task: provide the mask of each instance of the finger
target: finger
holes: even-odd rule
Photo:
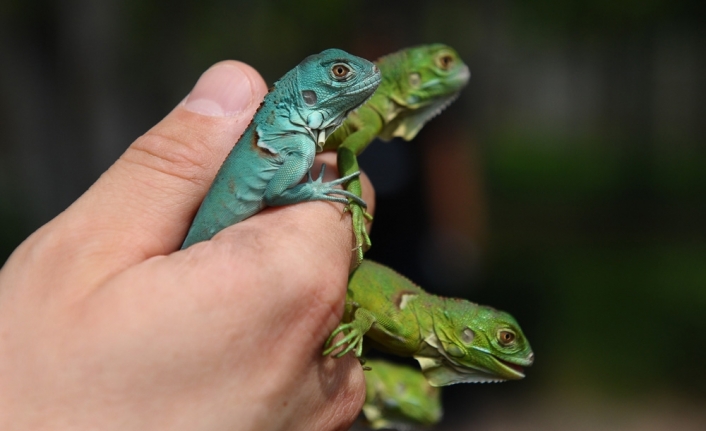
[[[246,127],[267,91],[264,81],[254,69],[240,62],[226,61],[215,65],[204,73],[186,99],[158,124],[134,142],[113,166],[76,202],[57,221],[65,231],[81,234],[93,255],[123,255],[114,260],[129,264],[155,255],[166,254],[178,248],[196,211],[220,165]]]
[[[363,372],[359,361],[351,355],[340,359],[325,358],[320,366],[316,368],[317,376],[307,379],[306,385],[301,385],[300,397],[306,393],[312,400],[302,400],[307,403],[300,406],[294,406],[296,412],[306,413],[305,420],[287,429],[300,430],[344,430],[349,428],[361,411],[365,398],[365,386]],[[294,417],[299,417],[295,413]]]
[[[327,170],[325,174],[324,181],[331,181],[339,178],[339,174],[337,168],[336,156],[334,152],[324,152],[316,157],[312,171],[317,172],[320,168],[320,164],[325,163],[327,167]],[[362,196],[361,196],[367,205],[367,212],[373,215],[375,211],[375,193],[374,188],[368,176],[361,170],[359,177],[362,188]]]
[[[323,181],[331,181],[337,179],[340,175],[337,168],[337,161],[336,152],[327,152],[317,155],[315,162],[311,170],[318,173],[321,164],[326,164],[327,168]],[[367,210],[372,216],[375,211],[375,193],[374,188],[369,178],[362,170],[359,177],[361,183],[362,193],[361,198],[367,203]],[[350,231],[351,238],[354,238],[353,226],[349,219],[347,226]],[[351,264],[351,268],[358,267],[357,259],[354,255]],[[366,221],[366,228],[369,233],[373,221]],[[355,244],[355,238],[352,243]]]

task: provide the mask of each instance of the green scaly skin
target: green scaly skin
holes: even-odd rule
[[[220,168],[192,223],[182,248],[212,238],[216,233],[257,213],[267,206],[279,206],[317,200],[324,200],[347,204],[352,200],[358,205],[366,206],[360,197],[335,187],[358,176],[356,171],[337,180],[326,183],[322,182],[323,168],[317,180],[312,180],[310,172],[316,152],[321,151],[326,140],[342,123],[348,114],[370,98],[381,81],[379,69],[373,63],[337,49],[330,49],[308,57],[278,80],[263,102],[250,123]],[[298,184],[307,172],[309,177],[307,182]]]
[[[408,48],[380,58],[376,63],[382,74],[382,82],[371,99],[359,109],[351,114],[340,128],[327,140],[323,150],[337,150],[338,168],[341,175],[346,176],[359,171],[357,157],[376,137],[387,141],[398,136],[408,141],[415,137],[425,123],[436,115],[455,99],[471,77],[469,70],[453,48],[440,44],[432,44]],[[362,206],[352,199],[348,208],[351,212],[356,243],[357,262],[362,262],[364,252],[372,245],[364,223],[372,218]],[[345,185],[346,190],[360,197],[362,190],[359,178],[354,178]]]
[[[440,389],[429,385],[422,374],[416,369],[382,360],[370,360],[365,363],[371,369],[365,373],[366,391],[366,399],[362,410],[369,427],[373,429],[393,429],[404,430],[425,428],[440,422],[443,413],[440,396]]]
[[[352,350],[359,359],[363,354],[363,344],[394,355],[416,358],[425,377],[433,387],[465,382],[492,382],[525,378],[523,368],[533,363],[534,355],[526,338],[514,318],[508,313],[460,299],[441,297],[429,294],[398,273],[382,265],[366,260],[354,272],[349,281],[345,311],[342,323],[335,329],[325,344],[324,356],[341,349],[335,356],[339,358]],[[339,333],[345,333],[343,337],[334,343],[334,337]]]

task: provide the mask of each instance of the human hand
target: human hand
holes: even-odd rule
[[[247,65],[229,60],[210,68],[182,104],[128,149],[81,198],[19,246],[0,271],[0,429],[207,430],[344,429],[357,417],[365,395],[361,366],[351,355],[335,360],[321,355],[322,344],[341,319],[353,245],[350,220],[340,204],[313,202],[269,209],[219,233],[211,240],[176,252],[219,166],[257,108],[267,89],[260,75]],[[364,197],[372,210],[373,194],[364,176]]]

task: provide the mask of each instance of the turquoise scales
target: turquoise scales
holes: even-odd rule
[[[335,188],[358,176],[359,172],[351,173],[335,181],[322,183],[323,168],[317,180],[312,180],[310,173],[307,183],[298,184],[303,176],[311,169],[316,152],[321,151],[325,141],[341,124],[348,114],[371,97],[381,80],[379,69],[373,63],[337,49],[330,49],[308,57],[282,77],[267,95],[253,119],[220,168],[190,228],[182,248],[186,248],[195,243],[207,240],[223,229],[254,215],[266,206],[278,206],[317,200],[324,200],[348,204],[349,199],[362,206],[366,206],[360,197],[347,191]]]
[[[325,141],[352,111],[369,99],[380,83],[380,73],[372,63],[338,50],[329,50],[307,58],[278,81],[221,167],[193,222],[182,248],[210,238],[224,228],[252,216],[265,207],[317,200],[326,200],[348,204],[352,212],[359,260],[369,243],[363,222],[365,204],[360,197],[356,156],[377,136],[388,138],[396,135],[410,140],[427,121],[454,99],[469,77],[468,69],[453,50],[441,44],[407,49],[380,60],[380,67],[389,64],[390,72],[382,71],[393,85],[351,118],[330,142]],[[428,294],[392,270],[366,260],[351,277],[344,321],[334,332],[327,343],[327,354],[340,348],[339,356],[351,350],[361,357],[364,337],[366,344],[396,355],[414,357],[420,364],[424,378],[434,387],[463,382],[482,382],[524,378],[522,367],[532,365],[533,354],[517,323],[506,313],[465,301],[441,298]],[[326,148],[337,148],[343,178],[325,184],[320,178],[299,185],[300,178],[311,170],[314,154],[326,144]],[[380,420],[390,420],[398,414],[414,423],[425,421],[400,411],[380,410]],[[389,402],[399,402],[407,392],[386,394]],[[344,338],[333,343],[333,335],[344,332]],[[409,68],[401,67],[403,58],[411,59]],[[334,188],[345,183],[346,191]]]

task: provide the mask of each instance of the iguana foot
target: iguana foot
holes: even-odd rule
[[[332,333],[327,340],[324,346],[323,356],[327,356],[337,349],[347,344],[340,352],[334,355],[336,358],[340,358],[355,348],[355,356],[359,358],[362,356],[363,338],[363,334],[357,326],[355,321],[350,323],[341,323]],[[345,336],[333,345],[331,344],[334,338],[338,333],[348,331]]]
[[[363,260],[363,255],[371,246],[371,241],[365,225],[367,220],[372,220],[373,217],[369,214],[360,206],[355,203],[351,202],[348,207],[348,209],[351,213],[353,230],[355,238],[355,248],[357,264],[359,265]]]
[[[304,185],[310,189],[310,196],[309,200],[324,200],[341,203],[348,205],[350,201],[364,208],[368,208],[366,202],[353,193],[334,187],[342,185],[359,176],[360,172],[358,171],[338,179],[324,183],[323,180],[326,165],[322,164],[321,170],[317,179],[313,180],[310,171],[308,174],[308,180]],[[340,197],[331,195],[342,195]]]

